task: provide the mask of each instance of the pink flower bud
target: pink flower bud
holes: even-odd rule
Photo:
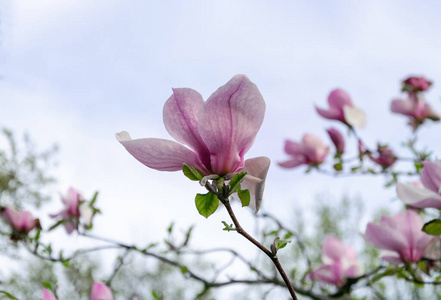
[[[344,153],[345,147],[345,143],[343,135],[335,128],[331,128],[327,130],[327,132],[336,148],[337,152],[337,153],[342,154]]]
[[[417,262],[422,258],[433,237],[420,230],[425,224],[415,211],[411,210],[405,212],[401,212],[393,216],[382,216],[380,224],[372,223],[368,223],[364,238],[375,246],[382,249],[388,250],[387,254],[381,258],[387,261],[396,264],[404,262],[412,263]]]
[[[340,121],[352,127],[356,127],[361,128],[365,126],[365,116],[363,111],[357,107],[353,105],[352,101],[349,95],[344,91],[340,89],[335,89],[329,94],[328,99],[329,109],[327,110],[315,107],[317,112],[323,117],[327,119],[336,120]]]
[[[403,81],[403,82],[404,87],[402,88],[411,92],[419,92],[428,90],[431,86],[432,82],[427,80],[425,77],[409,77]]]
[[[45,288],[43,288],[43,300],[57,300],[55,296],[52,293],[52,292]]]
[[[397,158],[392,150],[387,146],[381,146],[379,145],[377,149],[377,155],[375,156],[371,154],[369,154],[369,158],[376,163],[384,168],[387,168],[394,164],[397,159]]]
[[[310,274],[309,272],[308,277],[322,282],[339,286],[343,285],[347,278],[354,278],[360,276],[364,273],[363,265],[357,260],[357,255],[352,246],[346,246],[339,240],[333,236],[328,236],[323,243],[322,248],[322,260],[324,264],[315,269]]]
[[[1,214],[11,225],[15,230],[22,232],[28,233],[33,229],[35,228],[37,224],[37,220],[33,218],[32,214],[28,211],[18,211],[13,208],[7,207],[3,208],[2,209]]]
[[[104,284],[100,282],[94,282],[91,291],[91,300],[113,300],[113,294],[110,288]]]
[[[324,146],[320,138],[310,134],[305,134],[302,139],[301,143],[296,142],[288,140],[285,143],[285,152],[292,157],[287,161],[278,164],[282,167],[287,168],[293,168],[304,164],[312,166],[321,164],[325,159],[329,151],[329,146]]]

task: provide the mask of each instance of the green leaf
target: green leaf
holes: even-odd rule
[[[52,286],[49,282],[43,282],[43,286],[48,289],[52,291],[53,291]]]
[[[286,247],[287,244],[291,242],[292,241],[283,240],[279,240],[277,245],[277,249],[281,249],[285,247]]]
[[[343,165],[340,161],[339,163],[334,164],[334,166],[333,166],[336,171],[342,171],[343,167]]]
[[[234,193],[238,188],[243,179],[247,174],[247,172],[240,172],[236,174],[232,178],[229,183],[230,189],[230,195]]]
[[[181,266],[180,269],[182,273],[182,274],[186,274],[188,272],[188,268],[185,266]]]
[[[69,267],[70,263],[69,260],[62,260],[64,261],[60,261],[62,262],[63,266],[68,267]]]
[[[191,180],[194,181],[201,181],[205,176],[201,171],[195,168],[191,167],[184,163],[183,165],[183,169],[182,170],[185,176]]]
[[[196,207],[199,213],[203,216],[207,218],[216,211],[219,205],[219,200],[216,195],[215,195],[211,193],[206,193],[208,194],[197,194],[195,200]]]
[[[66,221],[67,220],[64,219],[60,220],[49,228],[48,231],[51,231],[56,228],[60,225],[66,223]]]
[[[94,194],[94,195],[91,201],[90,200],[90,205],[92,208],[97,199],[99,193],[97,190]]]
[[[4,294],[4,295],[10,299],[18,300],[20,300],[9,293],[5,291],[0,291],[0,293]]]
[[[249,190],[245,189],[247,190],[238,190],[237,192],[238,196],[240,199],[242,203],[242,207],[247,206],[249,206],[250,202],[250,194]]]
[[[441,235],[441,220],[439,219],[435,219],[431,221],[430,221],[423,226],[422,231],[428,233],[426,234],[435,235]]]
[[[173,230],[174,224],[174,222],[172,222],[167,229],[168,233],[171,234]]]

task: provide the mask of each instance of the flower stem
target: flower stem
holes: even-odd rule
[[[242,228],[235,215],[229,202],[228,198],[220,197],[217,195],[226,208],[236,228],[236,231],[243,236],[252,243],[263,252],[270,258],[277,269],[279,273],[283,279],[293,299],[296,300],[298,299],[296,295],[293,287],[290,281],[282,267],[280,263],[276,254],[274,254],[264,246],[251,236]]]

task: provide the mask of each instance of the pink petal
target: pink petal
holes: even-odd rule
[[[399,254],[394,252],[387,252],[391,254],[389,255],[385,255],[381,256],[381,260],[382,259],[390,263],[398,265],[402,263],[403,263],[403,261]]]
[[[345,147],[345,141],[343,136],[340,131],[335,128],[331,127],[332,128],[327,129],[327,132],[332,141],[335,146],[336,150],[340,153],[344,153]]]
[[[323,243],[322,248],[322,255],[326,258],[331,260],[336,261],[343,257],[345,254],[346,248],[342,242],[338,239],[333,236],[328,236]],[[324,260],[323,258],[324,262],[326,262],[325,258]]]
[[[94,282],[91,291],[91,300],[113,300],[113,296],[112,292],[110,288],[104,284],[100,282]]]
[[[405,237],[394,230],[390,228],[386,227],[373,223],[368,223],[365,235],[364,235],[366,240],[371,243],[375,246],[383,249],[395,251],[399,252],[409,247],[409,246]]]
[[[243,157],[253,143],[257,133],[263,121],[265,109],[265,103],[256,85],[243,75],[236,75],[226,84],[213,93],[203,106],[200,113],[199,126],[199,131],[211,154],[211,161],[212,171],[217,174],[223,174],[232,173],[243,167],[244,160]]]
[[[44,288],[43,289],[43,300],[57,300],[53,294],[48,289]]]
[[[303,145],[296,142],[290,140],[286,140],[285,143],[284,149],[287,154],[291,155],[295,155],[299,154],[303,155],[305,153]]]
[[[199,112],[204,103],[201,95],[195,90],[187,88],[178,88],[173,90],[173,94],[164,105],[163,114],[164,125],[169,133],[175,140],[188,146],[196,152],[200,156],[202,161],[207,165],[210,161],[209,152],[199,133],[198,124]]]
[[[303,164],[306,164],[306,161],[303,156],[298,156],[284,162],[282,162],[278,163],[279,166],[285,168],[294,168]]]
[[[424,164],[424,166],[421,175],[421,180],[424,186],[429,189],[438,194],[440,194],[441,182],[441,161],[437,161],[436,163],[426,161],[422,163]]]
[[[336,278],[333,266],[331,265],[321,265],[310,273],[309,277],[319,281],[322,282],[329,284],[337,285],[341,282],[341,278]]]
[[[241,187],[250,191],[250,195],[251,199],[250,202],[250,206],[254,208],[256,214],[260,208],[263,197],[264,190],[266,177],[271,163],[270,159],[266,157],[256,157],[245,161],[245,165],[242,171],[246,171],[249,175],[258,178],[262,180],[258,183],[250,181],[245,177]]]
[[[182,170],[183,162],[202,171],[204,174],[209,175],[209,172],[201,162],[197,154],[185,147],[175,142],[163,139],[149,138],[132,140],[130,136],[127,132],[124,131],[116,134],[117,139],[127,150],[131,154],[139,161],[145,165],[151,168],[162,171],[175,171]]]
[[[396,189],[398,198],[406,204],[416,207],[423,208],[429,207],[441,209],[441,195],[438,194],[428,189],[424,188],[418,187],[412,184],[402,184],[401,182],[397,182]]]
[[[412,117],[414,116],[414,105],[412,101],[409,100],[411,99],[396,99],[391,102],[391,110],[392,112],[401,114]]]
[[[329,94],[328,99],[328,101],[330,108],[335,109],[339,111],[342,111],[344,106],[346,105],[352,107],[353,105],[352,101],[350,97],[344,90],[339,89],[335,89]]]
[[[338,120],[344,122],[344,120],[343,113],[338,110],[334,109],[328,109],[328,110],[320,108],[316,106],[315,107],[315,108],[318,114],[324,118],[334,120]]]

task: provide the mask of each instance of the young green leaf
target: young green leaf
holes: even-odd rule
[[[428,233],[426,234],[435,235],[441,235],[441,220],[439,219],[435,219],[433,220],[428,222],[423,226],[422,231]]]
[[[183,169],[182,170],[185,176],[189,178],[190,180],[195,181],[201,181],[205,176],[201,171],[195,168],[191,167],[184,163],[183,165]]]
[[[229,183],[230,189],[230,195],[234,193],[239,186],[245,176],[246,176],[247,172],[240,172],[236,174],[232,178]]]
[[[203,216],[207,218],[216,211],[219,205],[219,200],[216,195],[215,195],[211,193],[206,193],[208,194],[197,194],[195,199],[196,207],[199,213]]]
[[[8,299],[18,300],[19,299],[15,297],[9,293],[5,291],[0,291],[0,293],[4,294]]]
[[[238,196],[240,199],[242,203],[242,207],[247,206],[250,204],[250,194],[249,190],[238,190],[237,192]]]
[[[89,204],[92,208],[97,199],[99,193],[97,190],[94,194],[93,198],[92,199]]]

